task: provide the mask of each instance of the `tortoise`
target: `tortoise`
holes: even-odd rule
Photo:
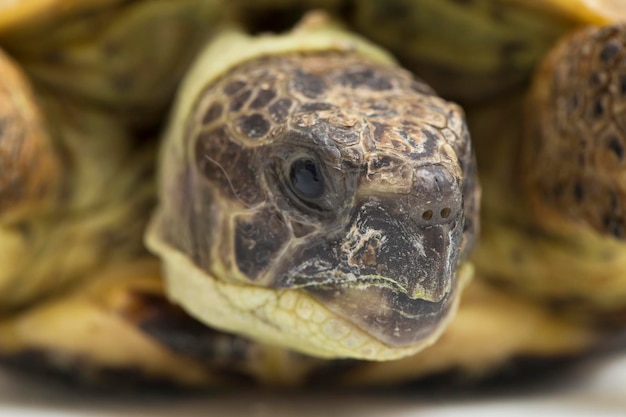
[[[625,151],[619,113],[624,87],[624,7],[615,1],[449,0],[344,1],[336,0],[221,2],[214,0],[103,0],[98,2],[53,0],[0,3],[0,162],[0,361],[8,367],[49,371],[86,382],[133,377],[144,383],[166,381],[185,386],[216,387],[242,383],[368,385],[405,382],[452,370],[477,377],[493,374],[516,358],[551,358],[577,355],[604,345],[624,326],[626,282],[621,273],[624,234],[620,174]]]

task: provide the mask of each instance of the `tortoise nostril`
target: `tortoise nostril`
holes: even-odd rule
[[[441,209],[439,213],[441,218],[445,219],[449,218],[452,212],[451,208],[447,207],[446,207],[442,209]],[[422,214],[422,219],[428,221],[432,219],[434,214],[433,210],[429,209],[425,210]]]

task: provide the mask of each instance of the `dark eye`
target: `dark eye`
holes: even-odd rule
[[[297,195],[299,197],[305,200],[314,200],[323,196],[325,191],[324,181],[319,168],[316,162],[310,159],[299,159],[292,164],[290,170],[290,179],[293,190]]]

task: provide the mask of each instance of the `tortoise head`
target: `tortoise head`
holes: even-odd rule
[[[477,190],[469,139],[460,108],[437,97],[429,88],[399,68],[352,53],[327,51],[307,54],[295,53],[263,57],[242,63],[198,92],[177,146],[164,152],[162,206],[155,231],[161,243],[150,245],[163,255],[163,244],[183,255],[204,279],[212,279],[216,285],[189,293],[200,304],[213,303],[217,293],[238,288],[238,297],[256,298],[259,290],[265,292],[262,311],[252,307],[245,313],[272,323],[269,335],[241,317],[241,326],[226,324],[199,304],[189,309],[213,325],[323,356],[385,358],[380,349],[361,349],[371,338],[387,352],[410,352],[439,332],[453,311],[458,295],[455,272],[473,240]],[[280,305],[286,293],[298,295],[281,319],[267,309],[268,303]],[[346,334],[358,333],[365,342],[346,348]],[[327,318],[316,323],[313,314],[301,312],[302,299],[314,311]],[[321,323],[334,322],[331,336],[319,337]],[[179,283],[188,272],[169,271],[169,281]],[[173,296],[188,306],[188,296]]]

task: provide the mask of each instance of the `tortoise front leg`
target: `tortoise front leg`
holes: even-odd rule
[[[500,127],[523,126],[524,134],[507,136],[506,147],[507,157],[506,174],[511,173],[511,183],[506,183],[520,200],[515,208],[503,206],[507,190],[489,188],[495,177],[484,180],[487,206],[502,206],[501,212],[486,210],[482,239],[475,256],[479,271],[490,278],[507,281],[519,290],[540,299],[556,300],[578,311],[584,310],[602,318],[623,313],[626,302],[626,246],[625,242],[626,172],[626,73],[624,67],[626,25],[617,25],[601,28],[593,27],[577,33],[561,42],[547,57],[538,70],[524,109],[503,114],[498,120]],[[488,166],[505,158],[503,153],[491,153],[481,166],[484,175]],[[482,131],[471,125],[480,148]],[[493,130],[494,138],[502,132]],[[495,127],[495,117],[490,120]]]
[[[0,50],[0,311],[4,308],[11,287],[23,269],[20,260],[28,257],[31,244],[27,224],[34,217],[42,217],[48,213],[57,205],[66,175],[61,161],[50,134],[42,111],[29,82],[14,61]]]
[[[626,170],[626,24],[606,27],[586,29],[562,41],[547,57],[537,73],[527,108],[528,120],[523,158],[524,181],[527,196],[537,215],[537,222],[547,229],[558,230],[565,228],[574,232],[593,232],[622,241],[626,240],[626,181],[624,177]]]
[[[57,154],[53,149],[53,145],[40,109],[29,83],[15,63],[0,50],[0,225],[14,224],[26,217],[45,211],[59,194],[62,174],[62,167]]]

